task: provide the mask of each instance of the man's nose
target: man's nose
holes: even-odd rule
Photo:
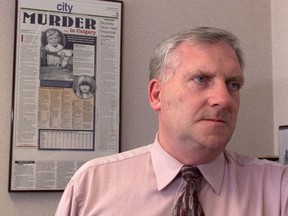
[[[220,84],[215,84],[211,89],[209,100],[209,105],[211,106],[215,106],[228,107],[231,103],[232,98],[231,93],[228,88],[225,82]]]

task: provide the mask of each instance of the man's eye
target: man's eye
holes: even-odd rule
[[[230,82],[229,84],[228,82],[228,87],[230,91],[239,91],[241,87],[241,84],[236,82]]]
[[[208,79],[204,76],[200,76],[193,79],[193,80],[199,83],[203,83]]]

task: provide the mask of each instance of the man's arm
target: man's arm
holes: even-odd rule
[[[80,202],[81,204],[81,200],[79,199],[80,195],[77,185],[72,179],[68,184],[64,192],[58,205],[58,207],[56,211],[55,216],[80,216],[79,212],[80,212],[81,207]]]

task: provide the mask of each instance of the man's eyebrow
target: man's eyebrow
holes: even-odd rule
[[[235,81],[241,83],[239,84],[244,85],[245,81],[244,77],[242,76],[232,76],[227,78],[227,82]]]
[[[195,76],[199,75],[202,76],[200,75],[209,77],[212,76],[210,77],[214,76],[214,73],[208,72],[210,71],[200,70],[194,70],[196,71],[191,70],[190,73],[187,74],[187,76],[195,75]]]

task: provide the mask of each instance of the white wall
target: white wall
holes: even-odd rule
[[[229,145],[229,149],[252,155],[274,154],[274,143],[273,98],[272,71],[271,13],[270,0],[190,0],[124,0],[123,54],[121,124],[121,144],[122,150],[126,150],[147,144],[153,141],[157,128],[156,114],[151,111],[147,99],[148,65],[152,48],[162,39],[181,30],[202,25],[213,26],[230,30],[240,37],[246,56],[247,66],[245,72],[246,82],[242,94],[242,104],[237,129],[234,137]],[[15,12],[15,2],[10,0],[0,0],[0,50],[0,89],[1,93],[0,114],[0,168],[1,172],[0,179],[0,214],[4,216],[53,215],[53,214],[62,193],[7,193],[10,144],[10,124],[12,92],[14,20]],[[273,79],[278,83],[282,83],[285,78],[283,71],[286,59],[273,57],[273,63],[279,74],[282,70],[282,76]],[[281,118],[287,111],[275,96],[274,109],[280,113],[274,114],[275,119],[280,121]],[[285,25],[284,20],[272,30],[279,36],[273,38],[273,43],[279,39],[286,44],[284,31],[280,28]],[[272,11],[281,10],[285,18],[284,6],[288,4],[283,0],[280,5],[272,2]],[[282,56],[285,50],[281,49],[281,43],[275,43],[279,45],[273,49],[275,56]],[[285,95],[280,88],[275,88],[275,94]],[[278,22],[276,18],[272,22]],[[282,119],[282,123],[288,120]],[[279,14],[280,22],[282,18]]]
[[[284,125],[288,125],[288,98],[288,66],[287,62],[288,54],[288,22],[287,24],[288,16],[288,1],[284,0],[271,0],[272,22],[272,37],[273,69],[273,90],[274,102],[273,100],[274,108],[274,132],[275,136],[274,138],[275,148],[275,152],[279,153],[278,152],[278,132],[279,126]]]
[[[240,37],[246,56],[247,67],[245,71],[246,81],[242,94],[242,103],[237,130],[229,146],[230,149],[251,155],[264,155],[273,153],[273,125],[272,84],[271,43],[271,28],[270,1],[255,0],[235,1],[216,0],[212,1],[193,0],[175,1],[171,0],[145,1],[137,1],[125,1],[124,10],[125,15],[124,30],[123,71],[122,124],[122,141],[124,150],[153,141],[156,128],[156,115],[150,111],[147,99],[148,64],[152,48],[161,40],[169,35],[181,30],[201,25],[215,26],[230,30]],[[133,94],[130,89],[134,89]]]

